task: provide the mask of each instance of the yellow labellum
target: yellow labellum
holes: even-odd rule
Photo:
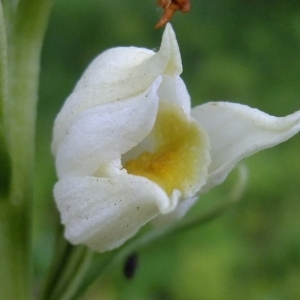
[[[204,149],[206,145],[205,137],[198,124],[187,116],[182,109],[169,103],[161,104],[160,105],[155,125],[153,129],[152,133],[156,142],[156,148],[153,153],[148,151],[143,153],[135,159],[128,161],[125,166],[127,173],[145,177],[158,184],[171,196],[174,189],[180,190],[184,196],[190,196],[191,193],[195,193],[201,179],[200,173],[203,173],[203,165],[205,158]]]

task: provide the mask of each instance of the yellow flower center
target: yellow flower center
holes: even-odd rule
[[[184,197],[191,196],[197,192],[205,179],[209,159],[207,138],[201,130],[196,122],[192,120],[177,106],[167,103],[161,103],[159,109],[155,125],[151,133],[156,141],[156,147],[154,152],[144,152],[138,157],[127,162],[125,166],[127,173],[145,177],[158,184],[165,190],[167,194],[171,195],[174,189],[180,190]]]

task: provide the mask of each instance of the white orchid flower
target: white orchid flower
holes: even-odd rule
[[[181,57],[173,28],[168,24],[164,32],[160,49],[157,53],[147,49],[132,47],[122,47],[110,49],[98,56],[87,69],[66,101],[55,122],[52,150],[56,160],[56,167],[59,180],[55,186],[54,195],[65,229],[65,236],[72,244],[84,244],[93,249],[101,252],[118,247],[135,234],[139,228],[151,220],[159,218],[175,219],[182,216],[193,204],[200,194],[223,182],[230,171],[240,160],[263,149],[274,146],[290,138],[300,130],[300,111],[285,117],[274,117],[244,105],[225,102],[210,102],[191,109],[190,98],[184,83],[179,76],[182,71]]]

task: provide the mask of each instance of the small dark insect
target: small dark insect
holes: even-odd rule
[[[190,9],[190,0],[158,0],[156,4],[164,9],[164,13],[159,21],[156,25],[155,27],[156,29],[161,27],[165,25],[166,23],[170,21],[176,11],[179,10],[184,13],[189,11]]]
[[[134,253],[127,257],[127,258],[125,262],[124,269],[124,274],[127,279],[130,279],[134,277],[136,269],[138,265],[138,255],[135,253]]]

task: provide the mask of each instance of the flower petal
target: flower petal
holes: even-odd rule
[[[185,113],[179,106],[167,101],[160,103],[156,120],[153,129],[146,139],[150,138],[149,145],[153,140],[156,144],[155,147],[142,152],[139,156],[127,161],[124,165],[128,173],[145,177],[157,183],[170,195],[174,189],[178,189],[182,194],[183,198],[188,198],[194,196],[206,182],[208,175],[207,171],[211,161],[209,151],[210,147],[209,142],[209,138],[198,122]],[[136,154],[138,149],[134,149]]]
[[[211,154],[212,162],[209,168],[209,178],[206,184],[201,190],[201,192],[206,192],[214,186],[223,182],[234,166],[242,159],[259,151],[276,145],[287,140],[300,131],[300,111],[285,117],[275,117],[267,114],[256,109],[251,108],[245,105],[225,102],[211,102],[193,108],[191,114],[206,130],[210,139],[211,145]]]
[[[94,250],[102,252],[108,250],[118,247],[135,234],[141,227],[160,213],[167,213],[171,211],[176,207],[179,195],[169,198],[163,190],[154,183],[142,177],[127,175],[121,175],[113,178],[79,177],[62,179],[55,186],[54,193],[57,205],[61,215],[62,222],[65,226],[65,236],[72,244],[85,244]]]
[[[191,103],[189,94],[187,90],[186,86],[183,81],[179,76],[175,76],[175,77],[167,75],[163,75],[163,79],[161,84],[158,90],[158,94],[160,99],[160,101],[168,101],[173,103],[181,107],[185,113],[189,115],[190,113],[191,107]]]
[[[145,92],[159,76],[164,73],[174,76],[179,75],[182,71],[181,59],[176,37],[171,25],[167,25],[164,32],[160,49],[157,53],[148,49],[132,47],[122,47],[110,49],[99,55],[89,66],[77,84],[72,94],[69,96],[55,121],[54,130],[54,137],[52,145],[52,151],[55,156],[58,145],[67,134],[71,126],[82,112],[98,105],[123,100],[139,94]]]
[[[94,174],[101,165],[116,159],[139,143],[151,130],[155,121],[158,108],[158,101],[157,90],[161,80],[159,77],[153,84],[149,90],[136,96],[126,100],[101,105],[90,109],[80,114],[66,136],[58,146],[56,158],[56,166],[59,179],[65,176],[82,176]]]
[[[177,76],[181,74],[183,69],[182,64],[180,52],[175,33],[170,23],[169,22],[166,26],[163,34],[161,46],[159,51],[152,60],[154,64],[161,64],[165,65],[163,73],[172,76]],[[167,62],[167,64],[163,63]]]
[[[184,199],[179,202],[177,206],[174,210],[167,214],[162,215],[164,214],[159,215],[152,220],[151,224],[156,227],[166,226],[171,224],[175,222],[184,217],[191,207],[198,201],[199,197],[200,196],[195,196],[190,198]]]

